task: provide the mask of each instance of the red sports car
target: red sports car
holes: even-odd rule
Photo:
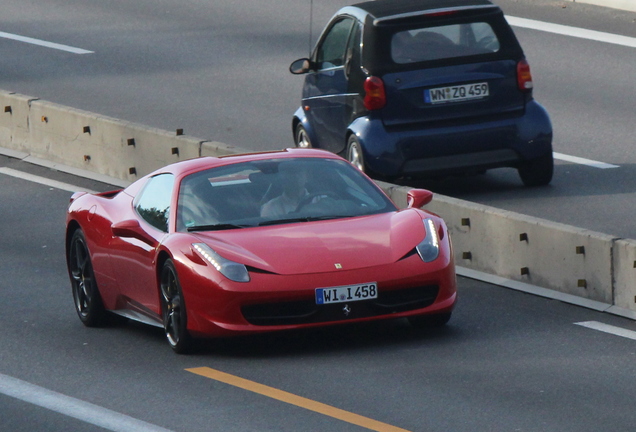
[[[194,338],[259,332],[400,317],[406,317],[414,325],[445,325],[456,303],[456,279],[449,235],[442,218],[418,208],[431,201],[432,192],[415,189],[408,192],[409,208],[400,211],[376,184],[342,158],[322,150],[292,149],[285,151],[188,160],[166,166],[138,180],[123,190],[94,194],[75,192],[68,209],[66,241],[67,261],[76,311],[86,326],[98,326],[109,312],[164,328],[168,342],[176,353],[188,351]]]

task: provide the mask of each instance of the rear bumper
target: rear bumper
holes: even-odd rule
[[[539,158],[552,152],[552,126],[546,110],[535,101],[529,101],[523,115],[488,121],[437,127],[407,128],[395,128],[387,129],[379,118],[367,117],[358,118],[350,125],[350,129],[358,138],[362,146],[366,164],[370,171],[389,177],[448,174],[475,171],[500,167],[515,167],[527,161]]]
[[[494,150],[462,154],[456,155],[414,159],[405,161],[401,171],[403,175],[438,174],[472,171],[478,171],[493,168],[507,166],[514,166],[520,163],[521,159],[519,155],[515,150],[509,149],[501,149],[499,150]]]

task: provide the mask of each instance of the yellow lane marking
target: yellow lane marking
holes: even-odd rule
[[[287,403],[356,425],[378,432],[409,432],[409,431],[349,412],[315,401],[274,388],[232,375],[207,367],[194,368],[186,369],[186,371],[218,381],[256,393]]]

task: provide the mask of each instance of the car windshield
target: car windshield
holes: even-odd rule
[[[395,33],[391,40],[391,54],[393,62],[403,64],[442,59],[493,53],[499,51],[500,43],[490,24],[482,22],[447,25],[432,27],[418,28],[402,31]]]
[[[370,180],[345,161],[334,159],[310,158],[281,158],[259,161],[245,162],[211,169],[187,176],[182,180],[179,193],[177,216],[177,230],[182,231],[204,231],[234,229],[249,227],[360,216],[395,211],[396,207]]]

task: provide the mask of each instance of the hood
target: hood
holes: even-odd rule
[[[197,233],[196,237],[206,243],[225,258],[253,267],[278,274],[286,275],[330,272],[335,270],[338,263],[342,270],[350,270],[393,263],[400,259],[415,247],[424,238],[425,232],[420,213],[412,208],[401,211],[353,218],[298,223],[203,233]]]

